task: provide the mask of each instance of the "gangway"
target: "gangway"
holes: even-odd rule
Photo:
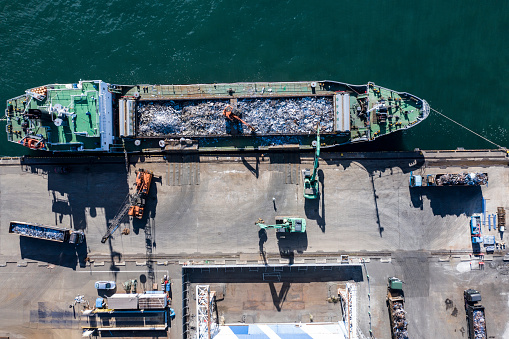
[[[356,302],[357,298],[356,293],[356,285],[352,283],[346,283],[345,288],[338,288],[338,293],[341,298],[341,300],[343,307],[343,318],[347,329],[348,339],[358,339],[357,316],[357,307]]]

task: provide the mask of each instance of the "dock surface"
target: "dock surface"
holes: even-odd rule
[[[0,335],[15,334],[36,337],[42,333],[79,338],[82,321],[68,306],[77,294],[86,294],[92,302],[97,294],[92,285],[95,280],[116,280],[118,285],[126,280],[144,275],[148,285],[151,279],[157,282],[167,273],[174,280],[173,305],[177,315],[168,334],[172,338],[182,338],[181,275],[182,265],[237,265],[269,267],[275,266],[341,264],[341,255],[348,255],[350,263],[360,265],[359,310],[360,328],[365,334],[369,332],[367,292],[370,288],[373,332],[377,338],[390,338],[389,319],[385,305],[386,279],[388,272],[405,280],[406,306],[412,338],[462,338],[462,331],[467,330],[462,302],[462,290],[473,286],[482,291],[489,334],[501,339],[509,331],[503,316],[509,309],[503,286],[507,286],[509,269],[502,259],[505,251],[497,251],[486,259],[486,270],[471,269],[469,255],[472,251],[469,226],[469,216],[483,212],[483,198],[487,214],[494,214],[499,206],[509,208],[509,160],[505,151],[418,151],[414,152],[360,153],[322,153],[319,166],[320,200],[303,199],[302,170],[313,166],[313,153],[256,153],[211,155],[199,154],[152,156],[130,156],[127,168],[123,157],[40,158],[0,159],[0,280],[4,286],[12,286],[2,299],[4,307],[0,311]],[[143,220],[127,219],[105,245],[100,242],[109,221],[114,218],[126,195],[131,192],[136,170],[141,168],[155,172]],[[77,249],[8,234],[8,225],[13,220],[84,230],[87,244]],[[417,190],[409,188],[408,180],[411,173],[487,172],[490,184],[482,187],[433,187]],[[268,223],[282,215],[306,218],[308,232],[283,239],[269,229],[264,236],[255,223],[260,217]],[[338,310],[329,306],[315,321],[326,321]],[[304,321],[302,313],[289,312],[291,321]],[[254,295],[262,295],[266,284],[253,286]],[[484,235],[495,235],[500,242],[500,233],[482,228]],[[229,322],[241,321],[242,312],[235,318],[230,312]],[[315,304],[322,301],[308,300],[310,309],[317,309]],[[60,166],[67,166],[68,174],[56,171]],[[282,252],[293,252],[291,257],[281,256]],[[123,228],[129,229],[129,235],[120,234]],[[453,307],[445,303],[446,298],[453,301]],[[271,309],[265,299],[263,309]],[[249,319],[255,313],[246,311]],[[327,296],[327,288],[319,292]]]

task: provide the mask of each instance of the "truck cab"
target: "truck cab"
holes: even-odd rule
[[[413,175],[413,171],[412,173],[411,171],[409,181],[409,186],[412,187],[421,187],[422,185],[422,176],[418,175]]]
[[[72,244],[81,244],[84,240],[85,236],[83,231],[72,231],[69,238],[69,243]]]
[[[472,289],[469,289],[464,291],[464,299],[466,304],[471,304],[479,302],[482,300],[480,292],[476,290]]]

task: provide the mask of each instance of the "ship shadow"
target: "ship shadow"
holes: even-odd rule
[[[104,232],[107,228],[107,222],[114,217],[129,190],[127,182],[124,160],[119,158],[83,157],[60,157],[36,158],[24,157],[21,162],[22,168],[25,172],[41,175],[46,178],[48,191],[52,197],[52,206],[51,211],[54,215],[55,225],[78,230],[87,230],[87,219],[94,219],[98,217],[104,217]],[[38,222],[38,220],[29,220],[29,222]]]
[[[371,176],[378,176],[382,173],[388,171],[392,174],[395,168],[399,168],[401,172],[406,174],[419,169],[425,166],[425,160],[424,156],[420,151],[404,152],[353,152],[349,153],[335,152],[331,152],[327,151],[322,153],[320,158],[329,165],[334,165],[338,167],[342,167],[345,170],[353,165],[363,169]]]
[[[432,211],[434,215],[444,217],[450,215],[458,216],[463,215],[470,216],[477,213],[482,213],[482,204],[483,198],[481,186],[448,186],[446,187],[421,187],[409,188],[412,207],[420,209],[424,209],[424,200],[428,200]]]
[[[86,267],[87,249],[86,238],[82,244],[75,244],[63,243],[47,240],[20,236],[19,239],[21,258],[24,260],[28,259],[53,265],[70,268],[76,270],[77,266]]]
[[[99,337],[110,338],[116,338],[120,337],[131,338],[168,338],[169,336],[167,330],[117,330],[113,331],[102,331]],[[170,327],[170,320],[168,323],[168,327]]]
[[[302,253],[308,248],[308,241],[307,232],[299,233],[301,232],[292,232],[294,233],[286,232],[276,232],[276,235],[279,251],[282,256],[290,256],[291,258],[293,252]]]

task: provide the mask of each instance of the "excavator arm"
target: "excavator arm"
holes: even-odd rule
[[[319,163],[318,162],[320,155],[320,128],[318,125],[317,131],[317,135],[316,146],[314,164],[314,168],[313,173],[310,180],[312,183],[317,180],[316,179],[317,171]]]

